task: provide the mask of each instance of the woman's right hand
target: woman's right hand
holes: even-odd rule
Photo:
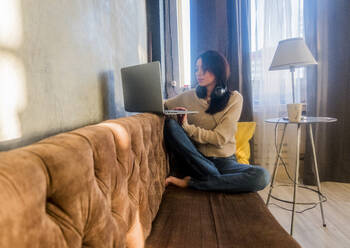
[[[177,114],[177,120],[179,124],[180,125],[182,126],[184,122],[187,122],[187,114]],[[175,107],[174,110],[181,110],[185,111],[188,110],[184,107]]]

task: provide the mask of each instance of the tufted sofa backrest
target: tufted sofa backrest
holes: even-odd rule
[[[27,247],[73,247],[142,247],[145,239],[149,235],[152,221],[157,213],[164,189],[164,181],[169,169],[163,143],[163,117],[151,114],[142,114],[108,121],[51,137],[26,147],[0,153],[0,248]]]

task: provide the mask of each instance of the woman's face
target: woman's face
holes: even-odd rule
[[[205,71],[204,73],[202,66],[202,60],[203,59],[199,58],[196,63],[195,73],[197,81],[199,84],[199,85],[204,87],[213,86],[216,84],[215,75],[209,71]]]

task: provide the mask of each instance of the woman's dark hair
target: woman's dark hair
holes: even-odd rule
[[[230,72],[228,63],[225,57],[216,51],[209,50],[198,56],[196,60],[201,59],[202,61],[202,68],[204,73],[208,71],[215,75],[216,82],[216,86],[211,94],[210,99],[210,103],[208,108],[205,112],[210,114],[214,114],[221,111],[226,107],[230,97],[231,93],[228,89],[227,85]],[[199,98],[205,98],[207,93],[206,87],[200,86],[198,85],[196,89],[196,93]]]

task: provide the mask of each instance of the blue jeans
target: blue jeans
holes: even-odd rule
[[[165,140],[168,151],[172,153],[177,162],[176,166],[181,167],[180,171],[191,177],[189,184],[190,187],[200,190],[211,191],[216,191],[232,193],[241,192],[255,192],[264,189],[270,181],[270,176],[268,171],[262,167],[243,164],[239,164],[236,159],[235,155],[226,158],[212,157],[206,157],[198,151],[181,126],[173,119],[166,119],[165,123],[164,132]]]

